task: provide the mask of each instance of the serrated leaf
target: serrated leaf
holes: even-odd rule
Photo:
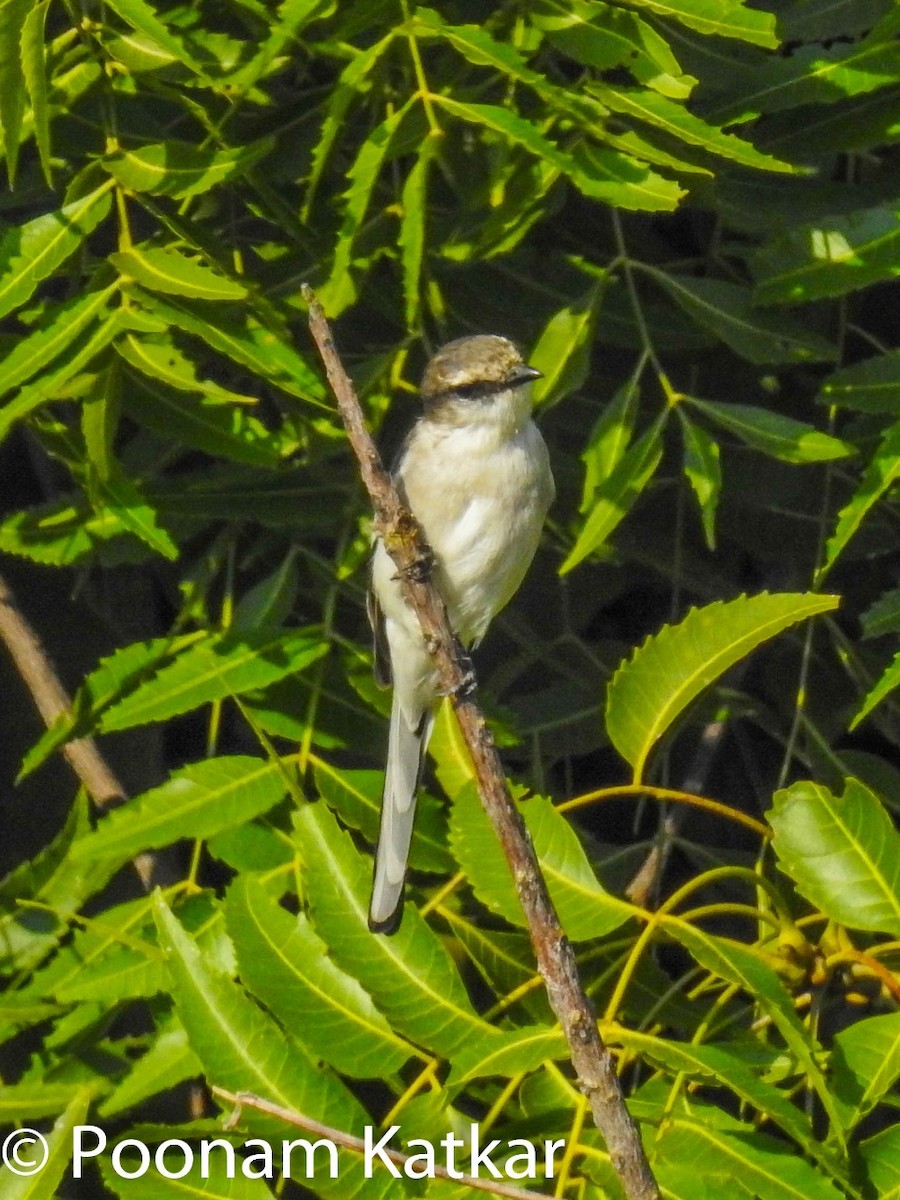
[[[778,318],[754,308],[751,290],[722,280],[688,277],[646,268],[652,277],[692,319],[717,336],[743,358],[755,364],[832,361],[838,356],[835,347],[820,335],[806,329],[780,314]]]
[[[817,397],[820,402],[868,413],[895,415],[900,407],[900,351],[890,351],[847,367],[835,372],[824,381]]]
[[[558,570],[563,576],[603,545],[617,526],[628,513],[652,478],[661,460],[663,448],[661,435],[667,418],[664,412],[624,454],[610,474],[598,484],[593,499],[593,507],[572,549]]]
[[[162,298],[134,289],[141,304],[174,327],[201,338],[205,343],[256,374],[271,380],[288,393],[307,399],[319,400],[325,395],[321,382],[295,349],[273,331],[253,324],[245,313],[224,312],[217,303],[183,298]]]
[[[863,631],[863,638],[875,638],[890,633],[900,632],[900,588],[894,588],[882,594],[862,615],[860,619]]]
[[[640,389],[632,378],[619,388],[604,408],[593,427],[581,457],[585,465],[585,477],[579,513],[584,514],[591,508],[598,489],[605,479],[610,476],[626,452],[632,436],[640,399]]]
[[[835,1100],[844,1121],[844,1128],[848,1133],[884,1098],[900,1076],[900,1013],[895,1012],[863,1018],[835,1036],[830,1062]]]
[[[639,82],[673,98],[686,99],[697,81],[684,73],[670,46],[655,29],[635,13],[591,0],[542,0],[541,5],[532,9],[529,16],[536,26],[546,32],[549,40],[557,49],[586,65],[605,72],[619,65],[626,67]]]
[[[848,777],[844,794],[840,799],[823,786],[810,781],[801,781],[775,794],[768,818],[774,832],[773,843],[782,870],[791,877],[801,894],[833,920],[850,927],[900,935],[900,837],[879,798],[861,781]]]
[[[227,977],[208,962],[157,893],[156,910],[161,942],[167,953],[177,1011],[209,1083],[234,1092],[249,1091],[277,1104],[349,1132],[361,1133],[368,1115],[331,1070],[324,1068],[290,1038]],[[365,1181],[360,1159],[346,1155],[334,1180],[325,1169],[316,1173],[316,1192],[326,1198],[368,1197],[401,1200],[403,1189],[383,1173]],[[244,1110],[242,1121],[282,1136],[284,1126],[256,1117]]]
[[[317,932],[328,945],[333,960],[362,984],[397,1031],[442,1056],[452,1057],[466,1042],[479,1042],[487,1045],[502,1035],[475,1013],[458,972],[442,943],[421,918],[414,907],[408,904],[399,931],[390,938],[369,933],[367,925],[368,890],[371,870],[353,846],[347,834],[341,832],[326,806],[322,802],[301,808],[296,819],[296,834],[308,888],[310,911]]]
[[[132,28],[143,34],[201,78],[207,79],[206,73],[201,65],[187,49],[182,39],[172,33],[159,17],[154,7],[144,0],[109,0],[109,7]]]
[[[895,484],[900,478],[900,422],[888,429],[865,471],[853,496],[839,513],[834,533],[827,541],[825,561],[820,578],[834,565],[873,507]]]
[[[52,369],[23,386],[17,395],[0,408],[0,442],[5,438],[16,423],[56,397],[74,377],[91,364],[96,357],[109,346],[128,324],[127,314],[121,309],[116,309],[103,318],[99,324],[87,323],[62,355]]]
[[[632,7],[648,10],[661,16],[671,18],[703,34],[713,37],[734,38],[774,50],[779,45],[774,14],[749,8],[739,0],[624,0]]]
[[[90,232],[99,225],[109,212],[111,181],[56,211],[36,218],[21,226],[7,229],[0,240],[0,316],[4,316],[26,302],[42,281],[52,274],[81,244]]]
[[[745,1189],[748,1197],[764,1197],[768,1200],[838,1200],[847,1193],[838,1190],[832,1181],[795,1152],[778,1141],[746,1126],[731,1133],[702,1120],[702,1113],[696,1119],[690,1120],[679,1115],[671,1119],[661,1140],[659,1152],[691,1164],[692,1174],[700,1178],[721,1177],[721,1187],[733,1188],[735,1182]]]
[[[713,681],[766,640],[802,620],[838,607],[839,597],[829,595],[764,593],[692,609],[678,625],[667,626],[650,638],[616,672],[608,687],[606,707],[606,728],[612,742],[634,769],[634,782],[640,781],[650,751],[688,705]]]
[[[222,275],[199,261],[171,248],[136,247],[130,250],[112,253],[108,259],[124,275],[151,290],[184,297],[216,301],[233,301],[247,297],[247,287]]]
[[[0,12],[0,118],[10,187],[14,187],[25,103],[25,90],[21,59],[21,41],[23,26],[32,7],[32,0],[6,0]]]
[[[601,285],[596,285],[581,300],[556,312],[545,326],[528,358],[529,364],[542,372],[543,377],[535,382],[532,389],[535,405],[541,407],[554,404],[581,387],[587,377],[590,360],[590,350],[595,328]]]
[[[88,326],[93,324],[107,309],[108,303],[117,290],[117,283],[83,294],[50,309],[44,321],[14,345],[0,363],[0,396],[26,382],[60,356]]]
[[[339,769],[326,761],[314,763],[314,777],[318,793],[339,816],[342,822],[351,828],[359,831],[373,844],[377,838],[384,778],[383,772],[364,769]],[[425,793],[417,800],[417,812],[410,849],[410,864],[414,869],[444,873],[452,869],[453,861],[447,847],[447,821],[446,806]]]
[[[898,248],[900,244],[900,212],[884,205],[844,216],[830,217],[818,223],[771,238],[763,249],[754,256],[754,264],[758,278],[754,296],[759,304],[795,304],[844,295],[869,285],[893,280],[898,275]]]
[[[854,445],[820,431],[813,426],[767,409],[749,405],[709,401],[693,397],[685,397],[686,401],[709,419],[753,448],[771,457],[793,464],[808,464],[844,458],[856,453]]]
[[[666,96],[653,91],[608,87],[593,81],[590,85],[590,94],[598,99],[608,109],[644,123],[681,142],[697,147],[706,153],[736,162],[745,167],[784,173],[796,172],[797,168],[757,149],[752,144],[705,121],[680,104]]]
[[[545,797],[536,796],[518,805],[531,837],[542,871],[565,933],[574,942],[604,936],[622,925],[633,913],[631,906],[607,892],[595,875],[573,828]],[[511,874],[504,861],[497,838],[485,814],[474,786],[468,786],[454,796],[450,832],[453,853],[479,900],[514,925],[525,928],[526,922]]]
[[[420,280],[425,244],[426,209],[428,172],[437,144],[436,135],[430,133],[406,179],[401,196],[402,218],[399,242],[403,275],[403,284],[407,326],[414,329],[418,318],[421,286]]]
[[[186,1032],[174,1019],[170,1019],[158,1031],[147,1048],[128,1073],[99,1106],[99,1114],[104,1117],[113,1117],[142,1103],[148,1098],[170,1089],[182,1082],[201,1073],[200,1062],[189,1046]]]
[[[42,0],[28,12],[22,27],[21,38],[21,66],[24,83],[31,104],[34,134],[45,179],[49,187],[52,187],[51,153],[49,123],[49,104],[47,71],[44,45],[46,16],[51,0]]]
[[[650,211],[670,211],[676,207],[683,193],[682,189],[672,181],[664,179],[636,160],[601,148],[570,155],[546,137],[537,126],[507,109],[494,104],[464,103],[445,95],[434,95],[431,100],[461,120],[487,128],[553,166],[566,176],[586,195],[628,209]]]
[[[773,969],[748,947],[732,939],[715,936],[698,927],[680,919],[667,916],[663,919],[664,929],[690,952],[699,964],[714,975],[742,989],[764,1008],[781,1034],[788,1048],[799,1062],[836,1127],[840,1129],[837,1113],[828,1083],[817,1060],[820,1049],[796,1013],[792,998]]]
[[[715,520],[722,481],[718,445],[706,432],[687,417],[682,406],[677,409],[683,432],[683,466],[684,472],[697,498],[706,543],[710,550],[715,550]]]
[[[313,1053],[342,1073],[356,1079],[382,1078],[399,1070],[415,1050],[396,1035],[359,982],[330,961],[327,948],[302,914],[296,918],[279,905],[255,876],[242,875],[230,886],[225,908],[228,931],[235,946],[241,978],[246,987]]]
[[[250,820],[273,807],[286,793],[286,785],[278,763],[247,756],[231,756],[208,759],[173,772],[167,782],[140,795],[108,813],[93,832],[74,844],[72,850],[74,858],[84,860],[114,858],[125,861],[143,849],[155,849],[184,838],[201,839]]]
[[[265,138],[231,149],[219,150],[203,148],[174,140],[142,146],[136,149],[120,150],[112,157],[105,160],[104,165],[111,175],[132,191],[181,199],[203,194],[239,176],[273,149],[273,140]]]
[[[195,395],[185,395],[128,372],[129,386],[124,395],[125,409],[135,421],[163,437],[203,451],[215,457],[259,467],[276,467],[281,460],[282,443],[255,417],[240,406],[223,401],[202,391],[202,384],[199,380]]]
[[[46,1137],[46,1161],[37,1172],[15,1172],[6,1164],[0,1171],[0,1192],[5,1200],[44,1200],[57,1194],[71,1160],[74,1129],[85,1121],[94,1090],[87,1085],[79,1089]],[[15,1157],[22,1166],[40,1162],[43,1157],[42,1147],[21,1145],[21,1153]]]
[[[204,704],[265,686],[292,672],[301,670],[319,658],[326,650],[325,644],[307,631],[260,630],[214,634],[181,652],[172,663],[162,667],[152,679],[142,683],[120,702],[105,710],[100,723],[101,731],[107,732],[165,720]]]
[[[121,371],[118,361],[111,355],[111,360],[100,374],[95,389],[86,397],[82,407],[81,427],[87,453],[91,474],[104,482],[112,479],[117,467],[113,451],[113,447],[121,409]]]
[[[111,512],[123,528],[132,533],[157,553],[173,562],[179,557],[179,547],[168,532],[159,524],[155,509],[143,494],[138,484],[125,476],[121,469],[115,467],[109,475],[98,482],[98,493],[101,504]]]

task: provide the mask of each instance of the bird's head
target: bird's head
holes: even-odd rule
[[[446,402],[487,401],[502,394],[516,391],[541,376],[541,372],[525,363],[517,347],[508,339],[495,335],[474,335],[451,341],[439,349],[428,363],[421,384],[421,395],[426,408],[441,406]]]

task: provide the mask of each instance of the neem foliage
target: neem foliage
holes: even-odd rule
[[[364,922],[386,703],[370,682],[363,600],[369,529],[360,486],[305,329],[300,282],[316,287],[386,449],[398,443],[427,350],[450,336],[488,330],[516,337],[545,376],[536,393],[560,494],[529,582],[478,654],[481,681],[548,878],[666,1196],[871,1197],[897,1188],[900,1141],[889,1094],[900,1072],[900,867],[896,684],[900,356],[896,342],[898,15],[890,0],[804,0],[751,8],[734,0],[539,0],[526,4],[219,0],[202,3],[11,1],[0,8],[0,124],[8,179],[0,238],[0,550],[5,574],[75,685],[74,713],[37,740],[22,697],[7,716],[4,774],[27,777],[5,800],[7,878],[0,885],[4,990],[0,1123],[47,1129],[51,1156],[40,1177],[4,1176],[8,1195],[138,1195],[268,1196],[276,1180],[228,1178],[225,1154],[180,1183],[155,1172],[129,1181],[107,1155],[67,1182],[75,1125],[148,1142],[223,1136],[209,1087],[249,1092],[354,1134],[387,1118],[419,1146],[478,1129],[505,1145],[565,1140],[549,1190],[591,1198],[622,1195],[565,1064],[503,861],[483,818],[450,716],[442,714],[413,851],[412,903],[395,939],[372,938]],[[99,815],[55,764],[59,746],[90,731],[100,734],[135,798]],[[401,1197],[411,1184],[343,1149],[339,1176],[296,1177],[319,1196]],[[297,1133],[246,1107],[233,1141]],[[142,896],[129,863],[149,851],[162,894]]]

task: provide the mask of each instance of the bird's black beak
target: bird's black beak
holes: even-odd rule
[[[526,364],[521,364],[513,369],[511,377],[511,382],[516,385],[524,384],[543,377],[543,372],[533,367]]]

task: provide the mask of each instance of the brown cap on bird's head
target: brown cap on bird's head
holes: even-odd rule
[[[476,399],[485,398],[500,391],[527,383],[541,376],[541,372],[525,364],[517,347],[508,339],[495,335],[474,335],[451,341],[439,349],[428,363],[421,384],[422,399],[427,405],[441,399],[456,396],[462,399]]]

